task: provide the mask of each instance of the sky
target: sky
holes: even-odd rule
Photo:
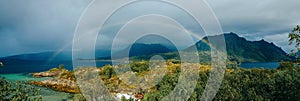
[[[0,57],[26,53],[30,53],[50,51],[67,50],[71,50],[74,33],[78,22],[85,9],[92,0],[8,0],[0,0]],[[224,32],[234,32],[241,36],[251,41],[255,41],[263,39],[269,42],[273,42],[287,52],[293,47],[288,45],[288,34],[298,23],[300,25],[299,0],[218,0],[206,0],[216,15]],[[165,15],[179,22],[190,31],[194,33],[202,33],[203,29],[199,28],[190,15],[178,8],[166,4],[151,2],[145,2],[139,4],[126,6],[117,11],[108,20],[100,34],[102,35],[97,38],[97,48],[102,49],[107,49],[115,36],[115,34],[128,22],[127,21],[138,15],[141,15],[149,13],[156,13]],[[129,37],[123,37],[116,39],[124,44],[131,38]],[[183,37],[178,34],[174,34],[175,41],[179,41]],[[158,20],[158,26],[165,26],[164,21]],[[171,29],[156,29],[159,30],[166,30],[170,32],[175,31]],[[159,39],[149,43],[163,42]],[[149,42],[149,38],[145,38],[144,42]],[[104,6],[110,7],[111,5],[108,4]],[[94,13],[101,12],[101,10],[99,10]],[[200,36],[204,36],[204,34],[200,34]]]

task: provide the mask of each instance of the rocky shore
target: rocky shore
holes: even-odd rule
[[[144,69],[142,71],[140,67],[147,67],[148,64],[145,62],[136,62],[132,64],[133,69],[139,72],[129,71],[125,72],[121,74],[116,74],[115,69],[121,70],[125,65],[120,65],[112,66],[108,65],[100,68],[92,67],[86,67],[78,68],[73,71],[69,71],[65,69],[61,66],[57,68],[54,68],[44,72],[36,73],[32,73],[32,76],[39,78],[44,77],[48,77],[48,80],[38,81],[31,81],[31,85],[32,84],[43,87],[47,87],[57,91],[65,92],[75,94],[79,94],[83,93],[85,94],[90,93],[89,89],[93,91],[98,91],[106,87],[107,91],[102,91],[111,94],[116,97],[114,98],[120,99],[125,97],[126,99],[130,97],[136,100],[140,100],[144,98],[144,94],[149,92],[153,92],[157,90],[156,83],[163,79],[164,76],[160,74],[172,75],[180,70],[180,64],[174,64],[171,62],[169,62],[164,65],[159,65],[158,67],[151,70]],[[204,66],[200,66],[196,64],[183,64],[184,68],[193,67],[189,70],[199,69],[204,72],[211,68]],[[96,84],[101,84],[105,84],[100,87]],[[80,91],[79,86],[82,90],[84,91]],[[103,94],[101,92],[96,94]],[[79,85],[76,83],[80,82]],[[76,74],[76,79],[74,78]],[[166,68],[159,68],[164,67]]]
[[[47,87],[57,91],[65,92],[69,93],[78,94],[80,93],[80,90],[76,84],[76,83],[77,82],[66,79],[56,78],[52,78],[52,79],[41,81],[32,81],[31,84],[32,84],[43,87]]]
[[[72,71],[69,71],[64,68],[63,65],[61,65],[57,68],[53,68],[47,71],[43,72],[36,73],[32,73],[32,76],[37,78],[48,77],[50,77],[46,80],[40,81],[31,81],[30,83],[38,86],[51,88],[51,89],[63,92],[72,93],[80,93],[80,91],[75,81],[75,77]]]
[[[57,91],[75,94],[80,94],[82,93],[79,88],[79,85],[76,84],[76,80],[75,78],[74,71],[70,71],[66,70],[63,66],[59,66],[58,68],[53,68],[47,71],[36,73],[32,73],[32,76],[36,78],[42,78],[47,77],[48,79],[40,81],[32,81],[29,83],[42,87],[46,87]],[[99,76],[99,79],[103,80],[103,81],[107,86],[114,85],[114,87],[115,89],[108,88],[111,93],[118,99],[122,98],[120,97],[118,97],[117,94],[128,94],[125,92],[133,92],[133,90],[127,90],[130,89],[123,84],[120,84],[120,82],[119,78],[114,77],[108,78],[100,77],[98,74],[97,77]],[[101,72],[106,72],[105,68],[86,67],[84,68],[78,68],[75,72],[83,75],[87,75],[91,72],[93,72],[97,74]],[[141,99],[143,98],[143,94],[131,93],[130,94],[133,99]],[[98,78],[93,78],[90,80],[94,81]],[[81,78],[83,76],[78,76],[78,78]],[[121,90],[125,90],[123,91],[121,93]],[[112,68],[112,65],[111,67],[108,68]]]

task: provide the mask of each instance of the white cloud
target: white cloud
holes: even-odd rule
[[[267,41],[272,42],[276,45],[280,47],[288,53],[293,47],[292,45],[289,45],[288,38],[288,34],[290,33],[283,33],[281,34],[268,35],[263,38]]]

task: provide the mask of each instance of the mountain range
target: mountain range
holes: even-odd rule
[[[130,56],[128,57],[146,56],[150,56],[156,54],[168,53],[171,52],[176,51],[175,49],[171,49],[164,45],[160,44],[147,44],[139,43],[135,43],[133,44],[132,45],[132,46],[126,48],[120,51],[115,52],[113,55],[114,55],[114,59],[118,59],[127,57]],[[96,59],[98,59],[102,60],[103,59],[111,59],[111,56],[106,56],[108,57],[100,57]]]
[[[264,40],[256,41],[249,41],[242,37],[240,37],[234,33],[228,33],[223,35],[225,36],[227,52],[229,60],[233,61],[246,62],[274,62],[291,60],[283,50],[274,44],[268,42]],[[148,44],[136,43],[129,47],[128,47],[120,51],[114,53],[115,58],[122,58],[127,57],[126,51],[129,51],[129,56],[132,59],[148,59],[152,57],[150,56],[156,55],[160,55],[166,59],[180,59],[176,48],[170,48],[170,46],[166,46],[161,44]],[[65,61],[72,60],[72,51],[65,51],[63,52],[46,52],[29,54],[25,54],[17,55],[1,58],[0,60],[22,60],[41,61],[45,60],[58,61]],[[219,37],[217,36],[207,36],[195,44],[194,46],[197,47],[201,62],[202,61],[210,61],[210,45],[207,37]],[[111,59],[110,50],[96,50],[96,55],[97,59]],[[189,52],[190,47],[180,51]]]

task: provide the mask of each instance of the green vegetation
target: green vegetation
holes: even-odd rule
[[[295,57],[295,58],[297,62],[299,58],[300,58],[298,53],[300,52],[300,26],[298,25],[291,31],[293,32],[289,33],[289,45],[295,44],[295,46],[293,46],[297,49],[295,50],[296,49],[291,50],[291,51],[290,55],[294,57]]]
[[[278,101],[285,100],[295,100],[299,99],[299,91],[300,85],[299,87],[300,81],[299,79],[300,75],[300,69],[299,67],[295,67],[292,65],[288,64],[288,67],[285,63],[280,65],[280,69],[276,69],[272,70],[268,69],[242,69],[234,70],[236,71],[230,73],[226,73],[223,83],[220,89],[220,90],[215,98],[217,100],[280,100]]]
[[[213,100],[217,101],[222,100],[263,100],[296,100],[300,99],[300,66],[295,63],[291,62],[281,62],[279,68],[275,69],[265,69],[261,68],[245,69],[237,67],[232,68],[233,65],[229,67],[226,70],[223,81],[220,88],[218,92]],[[116,74],[115,69],[120,68],[125,65],[121,65],[115,66],[107,65],[101,68],[98,68],[100,77],[103,81],[106,86],[111,93],[118,93],[122,92],[124,93],[128,92],[138,94],[142,97],[144,101],[155,101],[160,100],[166,96],[172,91],[173,91],[178,82],[179,77],[181,72],[181,68],[180,61],[170,60],[166,62],[167,67],[166,73],[158,83],[150,87],[147,86],[151,86],[147,82],[155,82],[151,73],[158,73],[156,72],[152,72],[149,68],[149,62],[143,61],[139,61],[131,62],[130,66],[133,72],[129,71],[122,74]],[[200,100],[210,74],[211,69],[210,65],[200,65],[200,67],[195,67],[191,68],[192,70],[196,69],[200,69],[199,76],[196,87],[193,92],[191,96],[189,97],[189,101],[196,101]],[[67,78],[68,80],[75,81],[75,79],[69,79],[74,77],[74,71],[68,71],[68,73],[63,73],[59,78],[63,80]],[[134,74],[135,72],[137,75],[134,79],[132,84],[128,84],[133,77],[129,74]],[[57,87],[63,87],[61,89],[68,89],[69,92],[76,88],[69,88],[65,86],[54,86]],[[85,100],[81,94],[80,94],[76,94],[77,99]],[[147,81],[143,81],[143,77],[147,75]],[[195,63],[189,63],[188,66],[194,66]],[[122,101],[132,101],[133,99],[127,100],[123,98]],[[86,68],[92,70],[92,68]],[[143,83],[145,85],[139,85]],[[51,86],[45,86],[48,87],[53,87]]]
[[[99,73],[103,81],[104,80],[105,80],[113,77],[117,75],[116,74],[114,70],[111,65],[107,65],[105,66],[104,66],[100,69],[102,69]]]
[[[300,99],[300,67],[291,62],[281,62],[279,69],[265,69],[261,68],[261,69],[256,68],[252,69],[245,69],[241,68],[227,69],[224,79],[218,92],[214,99],[215,100],[296,100]],[[160,100],[171,92],[177,84],[179,75],[181,71],[179,64],[175,64],[172,62],[168,62],[168,69],[169,73],[167,73],[159,83],[147,90],[143,91],[145,101],[155,101]],[[201,99],[210,71],[210,66],[201,66],[200,69],[201,72],[199,74],[200,78],[197,83],[196,87],[193,94],[189,99],[191,101],[197,101]],[[111,85],[110,83],[115,83],[110,80],[119,80],[115,78],[115,73],[111,71],[113,67],[111,66],[105,66],[106,73],[100,73],[103,74],[110,75],[111,78],[107,78],[109,82],[107,84]],[[147,71],[149,69],[145,68],[139,71]],[[134,63],[134,66],[140,63]],[[108,77],[107,75],[103,77]],[[125,85],[121,87],[126,87]],[[143,72],[141,73],[147,73]]]
[[[290,60],[290,59],[283,50],[272,43],[267,42],[264,40],[263,39],[259,41],[249,41],[244,38],[238,36],[237,34],[233,33],[224,34],[224,35],[226,43],[226,47],[228,56],[229,56],[236,59],[237,61],[242,62],[277,62]],[[217,36],[209,36],[212,37],[212,38]],[[207,38],[202,39],[205,40],[207,40]]]
[[[130,67],[133,72],[137,72],[138,73],[146,71],[149,71],[149,63],[145,61],[140,61],[142,62],[134,62],[130,63]]]
[[[285,100],[296,100],[300,99],[300,67],[296,66],[290,62],[280,63],[280,68],[271,70],[272,69],[256,69],[258,68],[250,69],[244,69],[240,68],[236,69],[227,69],[225,76],[220,89],[214,99],[214,100],[218,101],[229,100],[255,100],[253,101],[260,100],[280,100],[278,101]],[[178,74],[165,75],[165,79],[156,86],[156,91],[145,94],[144,100],[150,101],[159,100],[168,94],[174,88],[174,84],[176,84]],[[193,95],[188,99],[191,101],[197,101],[201,99],[203,92],[205,88],[206,82],[209,76],[209,71],[199,73],[200,78],[195,89]]]
[[[0,101],[20,101],[24,100],[29,101],[41,101],[42,99],[42,97],[38,95],[40,90],[33,86],[28,84],[25,82],[18,81],[14,82],[12,82],[5,80],[1,77],[0,78]]]

